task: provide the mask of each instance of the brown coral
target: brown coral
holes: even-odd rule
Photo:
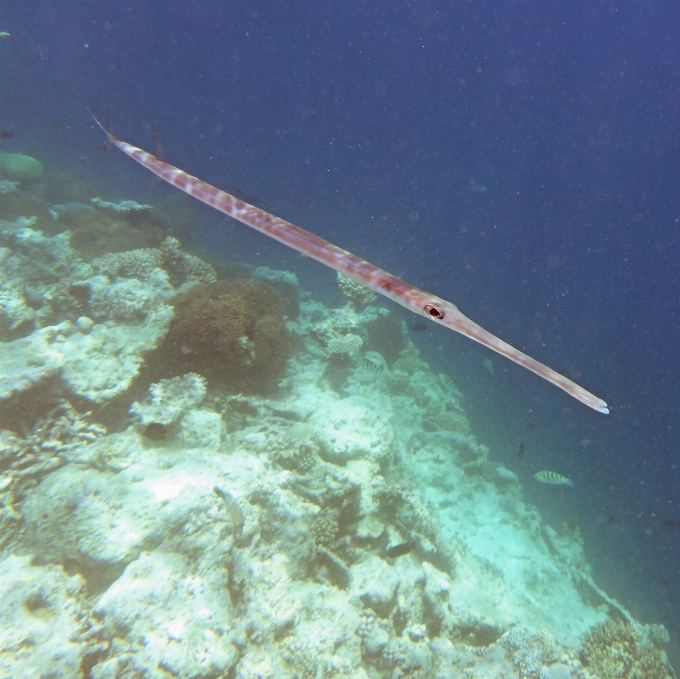
[[[669,638],[660,631],[660,626],[634,625],[625,621],[609,620],[594,627],[584,638],[581,661],[590,671],[603,679],[669,679],[673,674],[664,651],[660,648]]]
[[[461,413],[453,411],[444,411],[434,416],[432,419],[435,425],[441,429],[465,435],[468,435],[471,431],[469,423],[466,417]]]
[[[284,373],[294,348],[294,342],[285,325],[283,316],[287,309],[287,301],[271,286],[259,281],[221,281],[216,283],[195,285],[175,302],[175,316],[161,352],[166,363],[169,354],[170,368],[177,374],[193,371],[214,377],[227,385],[229,389],[260,393],[272,391]]]

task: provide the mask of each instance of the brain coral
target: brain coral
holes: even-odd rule
[[[161,352],[160,360],[176,374],[192,371],[212,376],[230,389],[256,393],[271,392],[284,374],[294,348],[294,341],[285,324],[284,318],[288,305],[287,300],[265,282],[239,280],[194,285],[186,294],[179,296],[175,303],[175,317]]]

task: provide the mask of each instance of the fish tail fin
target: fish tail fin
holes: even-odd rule
[[[115,137],[113,133],[113,129],[112,116],[110,111],[108,112],[109,116],[109,130],[107,130],[94,114],[90,108],[87,108],[88,111],[97,125],[107,136],[108,142],[105,151],[105,155],[109,153],[110,150]]]

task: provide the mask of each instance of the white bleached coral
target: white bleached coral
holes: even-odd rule
[[[118,278],[113,284],[104,276],[90,278],[88,282],[91,293],[88,301],[88,305],[92,316],[96,320],[110,320],[119,323],[141,323],[145,321],[164,305],[164,301],[174,296],[174,290],[168,281],[166,272],[155,268],[151,275],[147,277],[142,281],[136,278]]]
[[[363,339],[359,336],[351,333],[341,337],[330,339],[327,346],[327,350],[329,354],[340,354],[344,353],[352,355],[356,354],[360,350],[363,345]]]
[[[213,566],[208,572],[196,572],[188,556],[163,552],[142,555],[125,569],[124,573],[102,596],[96,606],[96,613],[104,619],[104,634],[112,638],[112,660],[100,663],[97,676],[121,676],[115,670],[121,666],[117,658],[127,657],[126,675],[155,677],[168,676],[191,678],[226,676],[239,658],[238,650],[230,641],[233,613],[229,595],[227,569]]]
[[[187,252],[183,249],[180,242],[175,237],[167,237],[161,244],[160,248],[144,248],[136,250],[117,253],[108,253],[92,261],[92,266],[97,272],[112,278],[118,276],[143,280],[152,274],[155,269],[162,268],[167,271],[173,283],[180,284],[189,281],[205,283],[215,282],[217,278],[216,272],[212,266],[198,257]]]
[[[71,392],[97,403],[102,403],[127,390],[142,364],[144,354],[152,350],[166,333],[174,312],[168,305],[160,304],[147,314],[141,322],[136,324],[107,321],[83,328],[84,332],[71,321],[37,330],[28,337],[0,344],[0,399],[5,399],[30,388],[53,375],[59,374]]]
[[[61,370],[62,377],[72,392],[98,403],[102,403],[126,391],[137,375],[145,354],[154,349],[167,332],[173,313],[172,308],[164,304],[159,304],[138,323],[118,323],[111,321],[96,324],[86,333],[79,331],[75,325],[67,321],[61,325],[62,331],[51,345],[51,349],[64,356],[64,363]]]
[[[195,281],[203,283],[211,283],[217,281],[217,276],[213,267],[196,256],[185,251],[178,240],[172,237],[167,237],[161,244],[160,248],[164,261],[164,265],[171,273],[175,272],[182,275],[186,281]]]
[[[56,334],[54,328],[46,328],[34,332],[28,337],[8,342],[0,342],[0,400],[5,400],[16,394],[26,390],[58,372],[66,361],[66,356],[59,352],[52,351],[51,346]]]
[[[61,567],[52,565],[44,566],[30,565],[31,558],[26,556],[9,556],[0,562],[0,628],[2,632],[0,640],[0,674],[5,677],[33,677],[42,674],[36,667],[48,669],[50,676],[71,679],[81,676],[81,666],[90,652],[96,652],[93,643],[77,640],[85,628],[85,581],[80,575],[68,576]]]
[[[188,411],[197,405],[205,398],[207,382],[205,378],[195,373],[188,373],[182,376],[169,379],[165,379],[151,385],[149,391],[151,395],[151,402],[136,402],[130,407],[130,412],[138,416],[140,421],[143,425],[154,424],[168,425],[178,420]]]
[[[11,193],[17,191],[19,187],[19,183],[6,180],[0,180],[0,195]]]
[[[0,221],[0,321],[11,331],[25,324],[27,328],[44,325],[54,316],[53,304],[57,297],[56,290],[66,288],[72,282],[92,275],[92,268],[83,262],[69,245],[70,234],[66,232],[48,237],[35,228],[36,219],[20,217],[11,222]]]
[[[109,211],[120,214],[125,214],[151,211],[152,207],[151,205],[143,204],[139,204],[132,200],[124,200],[117,203],[105,201],[100,198],[96,197],[91,199],[92,203],[96,208]]]
[[[174,312],[166,301],[175,294],[165,270],[154,268],[144,280],[119,278],[112,283],[106,275],[93,276],[92,268],[83,262],[69,244],[67,231],[48,238],[33,228],[34,220],[20,219],[10,223],[0,222],[0,242],[8,246],[0,249],[3,266],[0,272],[0,305],[9,331],[27,322],[38,326],[66,314],[79,319],[76,324],[66,321],[36,330],[29,336],[0,344],[0,398],[7,398],[26,389],[52,375],[59,373],[73,393],[101,403],[125,391],[136,376],[145,353],[155,348],[166,333]]]

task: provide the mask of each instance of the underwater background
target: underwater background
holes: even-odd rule
[[[643,624],[662,623],[670,632],[669,662],[680,667],[680,278],[677,267],[680,256],[680,8],[677,3],[369,2],[137,2],[36,0],[28,5],[0,2],[0,68],[0,153],[24,153],[40,160],[53,184],[41,201],[56,205],[75,201],[68,188],[83,180],[105,201],[131,200],[162,206],[183,246],[216,267],[242,265],[296,272],[301,287],[332,309],[339,302],[334,272],[161,185],[144,194],[148,173],[116,150],[104,156],[105,137],[86,112],[88,106],[124,140],[154,153],[153,128],[161,134],[168,162],[327,239],[419,287],[451,301],[480,325],[606,399],[612,414],[596,414],[528,372],[468,341],[390,304],[433,373],[450,374],[458,388],[473,433],[494,459],[519,476],[524,500],[537,508],[546,524],[578,526],[595,582]],[[575,488],[537,484],[532,475],[546,468],[573,479]]]

